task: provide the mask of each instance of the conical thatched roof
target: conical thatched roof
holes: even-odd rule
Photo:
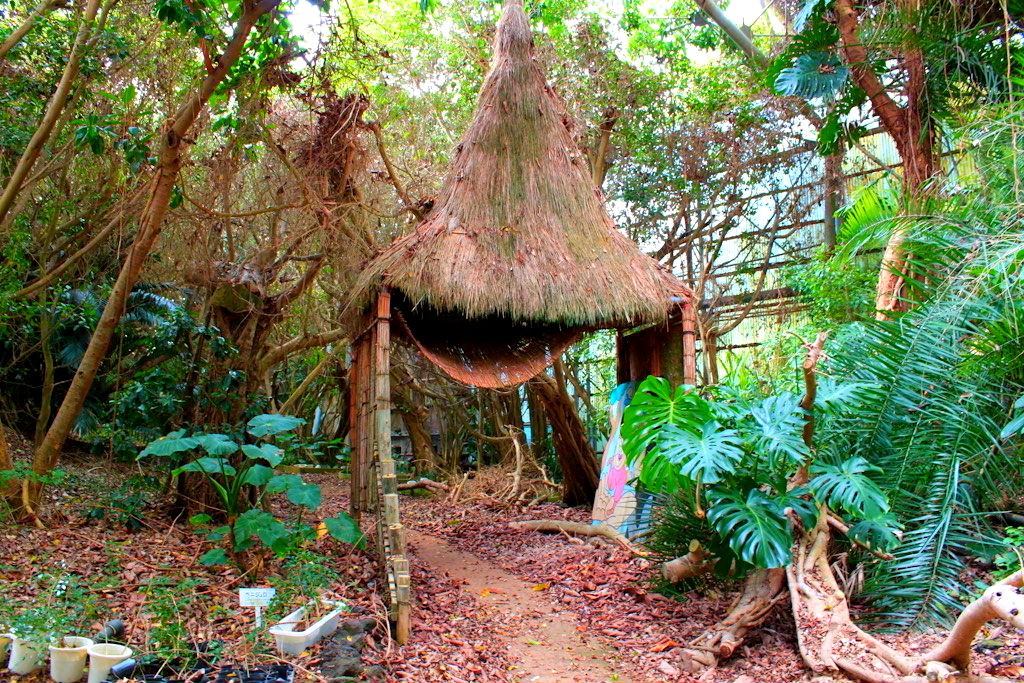
[[[571,134],[564,105],[548,85],[542,68],[534,58],[530,28],[520,1],[508,0],[497,30],[492,67],[481,90],[474,119],[455,152],[450,170],[433,209],[413,233],[399,239],[371,264],[371,273],[382,275],[384,284],[400,291],[412,305],[427,303],[435,309],[457,311],[470,318],[491,316],[585,327],[617,326],[665,319],[674,299],[684,295],[681,283],[616,230],[590,177],[587,165]]]

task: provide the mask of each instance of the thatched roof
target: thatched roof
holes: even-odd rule
[[[508,0],[497,30],[492,67],[482,87],[474,119],[455,152],[447,178],[432,209],[414,232],[397,240],[370,265],[370,273],[383,276],[383,283],[400,291],[414,306],[425,302],[436,309],[457,311],[470,318],[489,316],[590,327],[617,326],[665,319],[672,303],[684,294],[682,284],[616,229],[591,178],[586,160],[573,139],[564,105],[548,84],[536,59],[529,24],[519,0]]]

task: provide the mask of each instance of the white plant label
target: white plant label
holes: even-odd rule
[[[255,624],[258,629],[263,626],[262,612],[263,608],[269,606],[274,597],[276,590],[272,588],[241,588],[239,591],[239,604],[243,607],[255,607]]]

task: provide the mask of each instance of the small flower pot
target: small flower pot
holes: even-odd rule
[[[102,683],[107,678],[111,668],[118,663],[132,656],[132,650],[126,646],[110,643],[92,644],[87,649],[89,660],[89,668],[88,683]]]
[[[13,673],[21,675],[29,674],[42,669],[46,661],[46,646],[43,644],[30,642],[14,635],[12,638],[8,663],[8,669]]]
[[[61,640],[61,647],[49,646],[50,660],[50,677],[58,683],[77,683],[83,677],[88,656],[87,648],[95,644],[92,640],[84,637],[66,637]]]
[[[309,606],[302,607],[288,615],[285,619],[270,628],[269,632],[274,636],[280,654],[297,656],[324,637],[333,633],[338,627],[339,616],[346,608],[343,603],[329,603],[325,602],[329,610],[316,621],[310,624],[303,630],[296,630],[297,626],[305,620],[306,612]]]

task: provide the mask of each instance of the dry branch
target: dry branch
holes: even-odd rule
[[[511,527],[538,531],[544,533],[566,533],[578,536],[601,537],[614,541],[633,554],[640,556],[647,556],[646,552],[640,550],[633,546],[626,537],[614,529],[605,525],[594,525],[583,522],[575,522],[563,520],[529,520],[508,523]]]
[[[419,489],[425,489],[433,493],[449,492],[453,489],[447,484],[432,480],[426,477],[401,483],[396,486],[399,491],[405,491]]]

